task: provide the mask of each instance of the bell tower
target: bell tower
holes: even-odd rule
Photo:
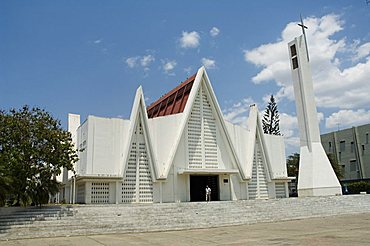
[[[321,143],[319,125],[313,89],[312,77],[305,29],[307,29],[301,17],[301,23],[298,25],[302,27],[303,34],[291,41],[288,45],[293,83],[300,138],[300,158],[298,184],[298,196],[302,197],[309,196],[342,195],[341,186]]]

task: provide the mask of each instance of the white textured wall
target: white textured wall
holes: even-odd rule
[[[75,149],[78,149],[77,130],[80,125],[80,115],[76,114],[73,114],[69,113],[68,116],[68,132],[70,132],[71,133],[72,143],[73,144]],[[63,177],[57,177],[58,181],[68,182],[66,181],[73,176],[73,172],[71,171],[67,171],[65,168],[62,173]]]
[[[83,175],[119,175],[125,166],[124,158],[128,150],[128,143],[130,123],[128,120],[90,116],[78,129],[78,145],[85,149],[80,155],[80,160],[78,164],[78,174]],[[168,175],[166,180],[162,181],[162,202],[189,201],[189,175],[178,175],[179,169],[188,169],[187,130],[186,124],[180,140],[177,140],[180,132],[180,127],[184,114],[180,113],[175,115],[150,119],[148,121],[149,132],[156,161],[159,174],[158,176],[164,176],[168,170]],[[243,170],[247,170],[247,163],[248,155],[253,154],[252,148],[250,143],[251,135],[250,131],[239,126],[226,122],[227,130]],[[282,177],[286,175],[285,160],[285,153],[283,137],[265,135],[266,145],[271,163],[272,171],[274,177]],[[247,199],[247,184],[241,180],[240,175],[235,174],[231,175],[219,175],[220,200],[224,200]],[[220,125],[217,125],[217,137],[219,169],[237,169],[236,163],[233,163],[230,152],[228,148],[225,136],[220,130]],[[153,194],[154,202],[160,202],[160,183],[155,181]],[[174,154],[173,165],[168,167],[171,154]],[[228,184],[223,182],[224,179],[229,179]],[[116,198],[112,193],[111,202]],[[87,201],[92,198],[86,197]]]
[[[81,143],[84,150],[80,155],[79,170],[78,169],[80,175],[118,175],[123,167],[124,163],[124,150],[128,146],[125,146],[127,141],[125,141],[128,137],[129,125],[129,121],[127,120],[111,118],[103,118],[89,115],[87,120],[79,129],[79,146]]]
[[[165,173],[170,155],[175,149],[176,140],[179,135],[181,122],[184,116],[181,112],[180,114],[170,115],[171,116],[153,118],[148,120],[148,125],[153,146],[153,150],[156,156],[157,160],[157,169],[159,172],[159,176],[161,176]]]
[[[272,179],[277,178],[287,177],[286,161],[285,156],[285,149],[284,140],[283,136],[279,136],[264,134],[265,143],[268,150],[267,153],[268,154],[271,165],[270,166],[272,174]]]
[[[245,171],[253,168],[251,167],[248,169],[247,164],[248,156],[253,155],[254,153],[253,149],[249,140],[250,136],[250,131],[240,126],[232,124],[232,123],[225,121],[226,126],[230,137],[240,162],[241,168]]]

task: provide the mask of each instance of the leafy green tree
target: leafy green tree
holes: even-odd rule
[[[288,176],[292,177],[296,177],[298,181],[299,165],[300,153],[295,153],[293,154],[288,156],[287,161],[287,168]],[[328,158],[337,177],[339,179],[343,178],[342,170],[341,169],[334,155],[329,153],[328,155],[327,153]]]
[[[294,177],[298,178],[299,167],[299,163],[300,155],[299,153],[293,153],[293,154],[288,156],[287,161],[287,168],[288,176],[290,177]]]
[[[44,110],[37,108],[30,109],[27,105],[20,110],[12,109],[8,111],[0,111],[0,182],[4,182],[9,188],[6,195],[15,197],[15,204],[27,205],[31,203],[38,205],[48,202],[49,195],[55,195],[59,189],[59,184],[56,180],[56,176],[60,174],[62,169],[73,170],[73,165],[78,159],[77,154],[73,147],[70,133],[61,128],[60,122],[52,117],[49,113]]]
[[[270,101],[266,107],[262,121],[264,133],[266,134],[277,135],[281,135],[279,127],[280,120],[276,102],[274,97],[271,94]]]
[[[0,206],[4,206],[5,205],[5,201],[8,195],[9,195],[9,191],[11,190],[10,184],[11,182],[11,178],[8,174],[6,167],[4,164],[4,163],[0,158]],[[1,159],[1,155],[0,157]]]
[[[338,179],[342,179],[344,176],[342,170],[342,169],[339,164],[337,159],[334,154],[330,153],[328,153],[327,156],[337,177]]]

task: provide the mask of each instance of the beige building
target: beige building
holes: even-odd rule
[[[370,128],[370,124],[366,124],[364,125],[358,126],[329,133],[321,135],[321,141],[326,153],[330,153],[334,154],[338,161],[342,169],[344,176],[341,181],[360,180],[366,179],[370,179],[370,147],[369,140]]]

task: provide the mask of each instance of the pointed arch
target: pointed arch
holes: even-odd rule
[[[122,193],[121,191],[122,197],[121,202],[125,203],[136,202],[153,202],[153,183],[157,176],[154,152],[152,147],[150,133],[148,127],[148,119],[145,107],[145,103],[142,89],[140,86],[137,90],[130,118],[129,136],[126,141],[125,159],[122,166],[121,175],[123,179],[122,186],[121,185]]]
[[[217,123],[220,127],[220,132],[222,136],[225,141],[226,149],[231,159],[233,164],[239,171],[243,179],[246,178],[240,164],[240,162],[233,145],[225,124],[222,112],[216,98],[212,87],[209,80],[208,76],[204,67],[201,67],[198,71],[195,78],[194,83],[192,88],[186,105],[183,112],[184,116],[180,125],[179,130],[176,135],[175,143],[170,152],[162,178],[164,179],[167,178],[168,174],[173,163],[174,158],[182,136],[186,128],[186,126],[191,116],[191,112],[196,102],[197,95],[200,88],[204,86],[206,93],[208,99],[211,105],[214,115],[215,119]]]
[[[250,115],[248,121],[248,125],[251,132],[249,141],[249,145],[253,151],[248,151],[247,165],[247,169],[248,174],[251,178],[248,185],[249,189],[249,195],[250,199],[267,199],[269,194],[268,189],[268,183],[271,182],[272,176],[272,171],[268,153],[267,152],[268,150],[262,127],[260,116],[256,105],[251,105],[250,110]]]

